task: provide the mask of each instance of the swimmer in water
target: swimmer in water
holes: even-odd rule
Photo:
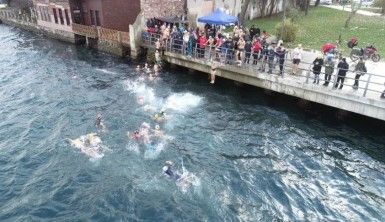
[[[146,144],[150,143],[150,137],[149,135],[150,125],[146,123],[143,123],[141,126],[139,133],[139,135],[140,135],[142,139],[143,137],[143,142]]]
[[[164,138],[164,134],[162,130],[161,130],[159,125],[156,125],[154,130],[153,133],[154,131],[154,136],[160,138]]]
[[[155,80],[155,77],[150,73],[148,79],[150,80],[148,81],[152,81],[151,82]]]
[[[141,136],[138,130],[134,131],[130,137],[132,140],[138,140],[142,137]]]
[[[158,122],[161,122],[165,120],[165,113],[166,112],[162,111],[159,113],[155,114],[153,119]]]
[[[144,96],[138,96],[137,98],[137,102],[139,105],[143,105],[145,101]]]
[[[172,169],[172,167],[173,163],[170,161],[166,161],[165,163],[165,167],[164,165],[162,169],[163,170],[163,174],[169,178],[175,180],[175,181],[181,178],[181,176],[178,172],[174,172]]]
[[[103,122],[102,117],[100,113],[98,113],[96,119],[95,124],[98,130],[104,130],[105,128],[105,126]]]
[[[150,68],[149,68],[147,63],[145,63],[145,65],[143,69],[146,73],[150,73],[151,72]]]
[[[154,74],[157,76],[158,75],[160,70],[160,66],[157,64],[155,64],[154,67]]]

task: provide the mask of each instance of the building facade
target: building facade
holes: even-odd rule
[[[59,1],[57,0],[34,0],[33,4],[35,8],[37,16],[37,24],[40,29],[44,30],[47,34],[52,35],[56,38],[72,42],[74,42],[74,35],[72,31],[72,24],[73,20],[71,6],[71,2],[68,0],[63,0]]]
[[[140,0],[78,0],[74,6],[74,13],[77,23],[86,25],[91,26],[98,26],[125,32],[129,31],[129,25],[134,23],[141,10],[141,4]]]
[[[141,6],[142,12],[144,17],[147,18],[172,17],[176,16],[181,17],[186,15],[186,13],[187,9],[186,0],[141,0]]]

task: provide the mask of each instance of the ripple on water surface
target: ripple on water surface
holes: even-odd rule
[[[233,87],[230,83],[218,81],[215,87],[209,85],[204,77],[189,74],[183,70],[163,71],[152,79],[143,71],[134,69],[135,65],[106,55],[52,40],[5,26],[0,26],[0,71],[0,221],[88,221],[333,221],[385,221],[385,194],[384,135],[367,133],[341,124],[330,125],[322,121],[298,114],[296,109],[274,104],[276,97],[263,95],[254,89]],[[98,160],[91,160],[82,150],[72,148],[67,138],[75,139],[95,131],[106,149]],[[142,140],[134,141],[127,135],[142,127],[144,122],[149,126],[151,136],[156,125],[162,130],[162,137],[150,137],[150,144],[144,144]],[[175,169],[186,175],[187,180],[175,182],[164,177],[161,170],[165,160],[173,160]],[[95,116],[101,112],[106,129],[99,131],[95,128]],[[166,111],[165,121],[158,121],[154,116],[161,111]]]

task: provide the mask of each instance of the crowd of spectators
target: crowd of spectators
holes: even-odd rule
[[[215,79],[216,68],[221,64],[231,64],[240,66],[245,65],[257,65],[260,63],[258,70],[270,74],[276,72],[276,74],[283,75],[285,67],[290,66],[285,63],[287,59],[288,50],[283,46],[283,42],[272,37],[266,31],[262,31],[253,25],[248,29],[240,25],[236,25],[231,28],[224,29],[206,24],[203,28],[197,28],[193,29],[184,24],[170,24],[154,19],[150,19],[147,23],[147,38],[152,38],[156,48],[156,60],[160,61],[160,53],[167,47],[176,52],[184,54],[190,57],[204,58],[216,63],[212,66],[210,83],[214,83]],[[331,81],[332,74],[337,68],[336,78],[334,82],[333,88],[343,89],[346,75],[349,70],[349,65],[345,58],[341,58],[336,66],[333,50],[329,52],[325,51],[324,55],[320,55],[313,61],[312,65],[314,84],[319,84],[323,67],[324,69],[324,82],[323,86],[327,87]],[[303,51],[302,45],[299,45],[291,51],[291,74],[297,75],[299,71],[299,64],[301,63]],[[359,78],[367,72],[364,60],[360,59],[354,70],[356,74],[353,89],[356,90],[359,88]],[[279,70],[274,70],[278,64]]]

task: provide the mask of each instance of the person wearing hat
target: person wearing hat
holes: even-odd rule
[[[334,86],[334,89],[339,88],[337,89],[341,89],[343,88],[343,84],[347,73],[349,69],[349,65],[346,61],[346,58],[342,58],[342,59],[337,66],[338,69],[337,80]]]
[[[170,161],[165,161],[165,167],[164,165],[162,169],[164,174],[164,175],[171,179],[176,180],[178,180],[181,176],[178,172],[174,172],[172,169],[173,163]]]
[[[300,62],[302,58],[302,45],[300,44],[299,43],[298,47],[296,47],[293,51],[293,67],[292,74],[295,75],[296,75],[298,71],[298,67]]]
[[[327,55],[324,62],[325,70],[325,75],[324,79],[325,81],[323,85],[326,86],[328,86],[331,79],[331,77],[334,72],[335,63],[333,59],[334,58],[333,54],[327,54]]]
[[[313,71],[314,75],[315,75],[313,84],[319,84],[319,75],[320,75],[323,64],[323,60],[322,55],[318,55],[316,59],[313,62]]]

